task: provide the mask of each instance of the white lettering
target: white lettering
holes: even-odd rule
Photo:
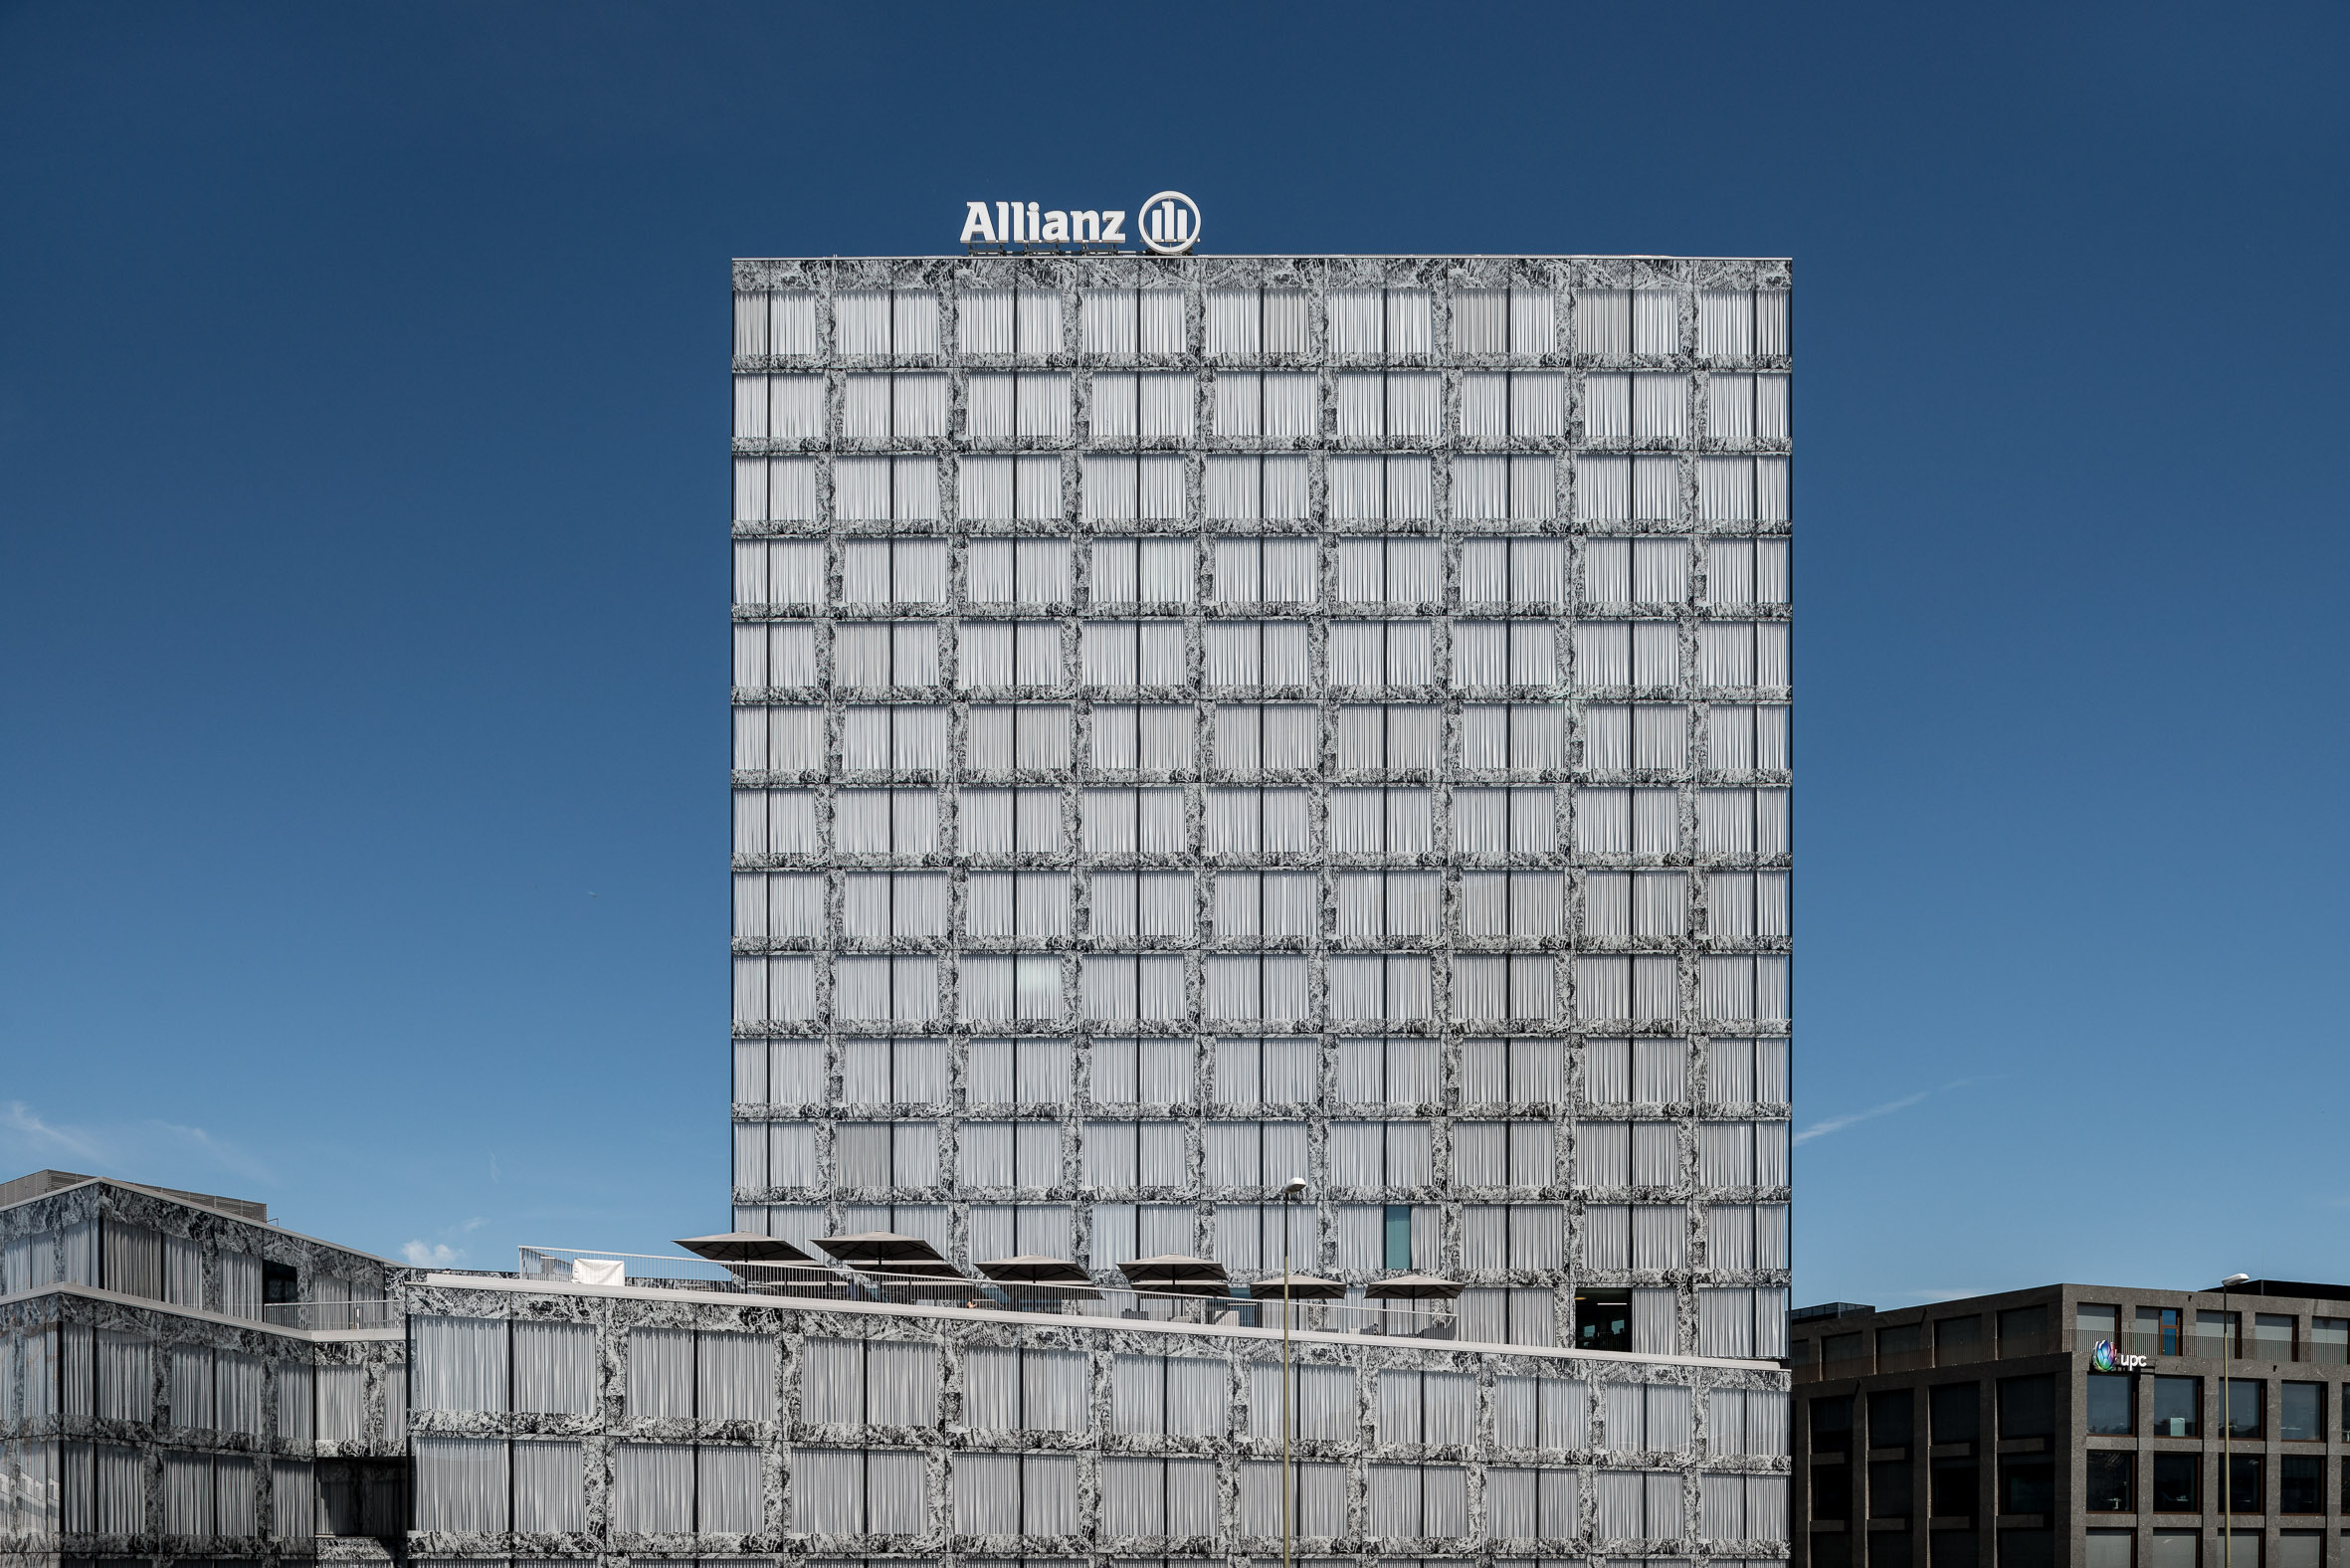
[[[966,201],[966,217],[960,235],[961,244],[975,248],[1098,246],[1114,249],[1126,244],[1128,210],[1044,209],[1038,201]],[[1142,249],[1161,255],[1183,255],[1196,244],[1201,227],[1196,204],[1183,194],[1168,192],[1153,196],[1134,212]]]

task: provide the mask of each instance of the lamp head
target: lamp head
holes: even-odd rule
[[[1301,1197],[1307,1189],[1307,1183],[1305,1177],[1297,1176],[1285,1183],[1280,1190],[1280,1196],[1285,1200]]]
[[[2221,1282],[2223,1289],[2250,1282],[2252,1276],[2248,1274],[2238,1273],[2226,1276]]]

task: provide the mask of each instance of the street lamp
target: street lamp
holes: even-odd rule
[[[1281,1414],[1282,1452],[1281,1487],[1282,1503],[1282,1568],[1290,1568],[1293,1532],[1290,1447],[1291,1443],[1290,1286],[1291,1268],[1289,1219],[1291,1202],[1304,1194],[1307,1187],[1305,1177],[1290,1178],[1280,1189],[1283,1245],[1282,1268],[1282,1347]]]
[[[2232,1453],[2232,1391],[2229,1370],[2237,1344],[2236,1326],[2231,1317],[2230,1291],[2233,1287],[2250,1281],[2250,1274],[2239,1273],[2226,1276],[2221,1282],[2223,1313],[2222,1369],[2220,1381],[2223,1440],[2222,1509],[2223,1519],[2223,1568],[2232,1568],[2232,1503],[2233,1481]]]

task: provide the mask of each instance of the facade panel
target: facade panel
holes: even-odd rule
[[[1784,263],[1533,258],[993,257],[735,264],[735,1195],[738,1225],[796,1240],[877,1226],[925,1234],[960,1268],[1009,1251],[1025,1212],[1111,1290],[1124,1256],[1169,1250],[1278,1271],[1245,1214],[1302,1175],[1294,1264],[1356,1285],[1411,1268],[1464,1281],[1464,1321],[1527,1342],[1773,1355],[1784,1347],[1789,1034],[1787,269]],[[1034,1097],[1004,1098],[1008,1058],[1038,1063]],[[877,1052],[930,1066],[877,1078]]]

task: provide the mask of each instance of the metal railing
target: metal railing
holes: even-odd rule
[[[564,1258],[640,1259],[669,1267],[699,1267],[722,1271],[722,1277],[630,1277],[627,1282],[640,1287],[679,1288],[799,1299],[993,1310],[1265,1328],[1281,1326],[1279,1295],[1143,1290],[1124,1287],[997,1281],[958,1274],[923,1275],[811,1264],[709,1264],[699,1259],[609,1252],[565,1254],[562,1249],[525,1249],[534,1266],[522,1277],[561,1280]],[[1458,1318],[1453,1301],[1299,1300],[1289,1303],[1289,1326],[1298,1330],[1436,1339],[1458,1338]]]
[[[354,1330],[390,1328],[398,1323],[398,1303],[390,1300],[356,1300],[350,1301],[266,1302],[261,1308],[261,1320],[274,1326],[311,1330]]]

